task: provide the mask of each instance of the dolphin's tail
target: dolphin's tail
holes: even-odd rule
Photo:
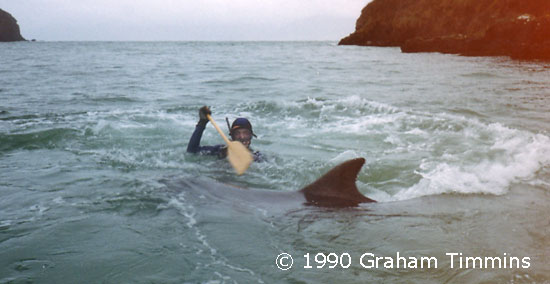
[[[314,182],[300,190],[304,195],[308,203],[316,206],[337,207],[349,207],[356,206],[360,203],[375,202],[376,201],[366,197],[359,192],[356,186],[356,181],[358,173],[365,162],[365,158],[356,158],[345,162],[335,167]]]

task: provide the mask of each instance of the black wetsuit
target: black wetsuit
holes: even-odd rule
[[[200,141],[202,137],[202,134],[206,127],[206,123],[199,122],[196,126],[195,130],[192,135],[188,143],[187,152],[192,153],[197,153],[209,155],[215,155],[221,158],[225,158],[227,155],[227,146],[222,144],[213,146],[200,146]],[[262,154],[258,151],[253,151],[251,150],[253,155],[254,161],[257,162],[266,161]]]

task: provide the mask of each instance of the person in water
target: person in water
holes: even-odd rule
[[[191,137],[188,144],[187,152],[192,153],[197,153],[209,155],[216,155],[221,158],[225,158],[227,155],[227,146],[222,144],[213,146],[200,146],[200,141],[206,126],[209,121],[206,115],[211,115],[211,110],[206,106],[199,109],[199,120]],[[236,118],[233,122],[230,128],[230,135],[233,141],[240,141],[245,147],[251,151],[255,162],[259,162],[264,160],[263,155],[257,151],[253,151],[250,147],[252,137],[256,137],[252,129],[252,126],[248,119],[244,118]]]

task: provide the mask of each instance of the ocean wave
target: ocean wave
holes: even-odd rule
[[[426,195],[434,195],[446,193],[475,194],[491,194],[500,195],[506,193],[513,183],[532,180],[542,168],[550,166],[550,137],[540,134],[535,134],[508,128],[496,123],[486,126],[488,130],[493,132],[495,137],[491,146],[466,154],[456,154],[445,157],[423,161],[416,173],[422,177],[418,183],[397,193],[393,198],[399,200],[408,199]],[[472,156],[478,156],[473,160]]]
[[[513,183],[536,179],[537,172],[542,168],[550,166],[550,138],[545,135],[508,127],[500,123],[487,121],[486,117],[468,109],[453,110],[437,113],[397,107],[355,96],[339,98],[310,98],[294,101],[264,101],[249,103],[237,110],[249,114],[271,135],[296,139],[298,144],[322,151],[335,152],[331,161],[341,161],[347,158],[362,156],[367,158],[366,170],[360,174],[359,179],[365,185],[364,191],[382,196],[382,201],[401,200],[422,196],[450,193],[473,194],[505,194]],[[303,131],[312,127],[316,131]],[[291,179],[301,178],[287,176]]]
[[[201,83],[208,85],[213,85],[230,86],[235,84],[248,83],[253,83],[270,82],[278,80],[275,78],[271,78],[259,76],[255,76],[243,75],[245,76],[233,77],[235,78],[221,79],[212,79],[204,81]]]
[[[19,149],[31,150],[42,149],[50,149],[57,148],[65,144],[67,140],[71,140],[78,136],[81,131],[69,128],[53,128],[55,129],[50,129],[26,133],[10,134],[0,134],[0,151],[3,152],[13,151]]]
[[[28,114],[24,115],[19,115],[15,116],[1,117],[0,120],[3,121],[14,121],[21,120],[36,119],[41,118],[41,116],[33,114]],[[8,111],[0,113],[1,114],[10,114],[7,112]]]

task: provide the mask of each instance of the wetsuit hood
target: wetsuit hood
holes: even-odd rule
[[[247,129],[251,132],[252,136],[257,137],[254,133],[252,127],[252,126],[248,119],[244,118],[238,118],[233,121],[233,122],[230,129],[230,135],[233,135],[233,132],[238,129]]]

